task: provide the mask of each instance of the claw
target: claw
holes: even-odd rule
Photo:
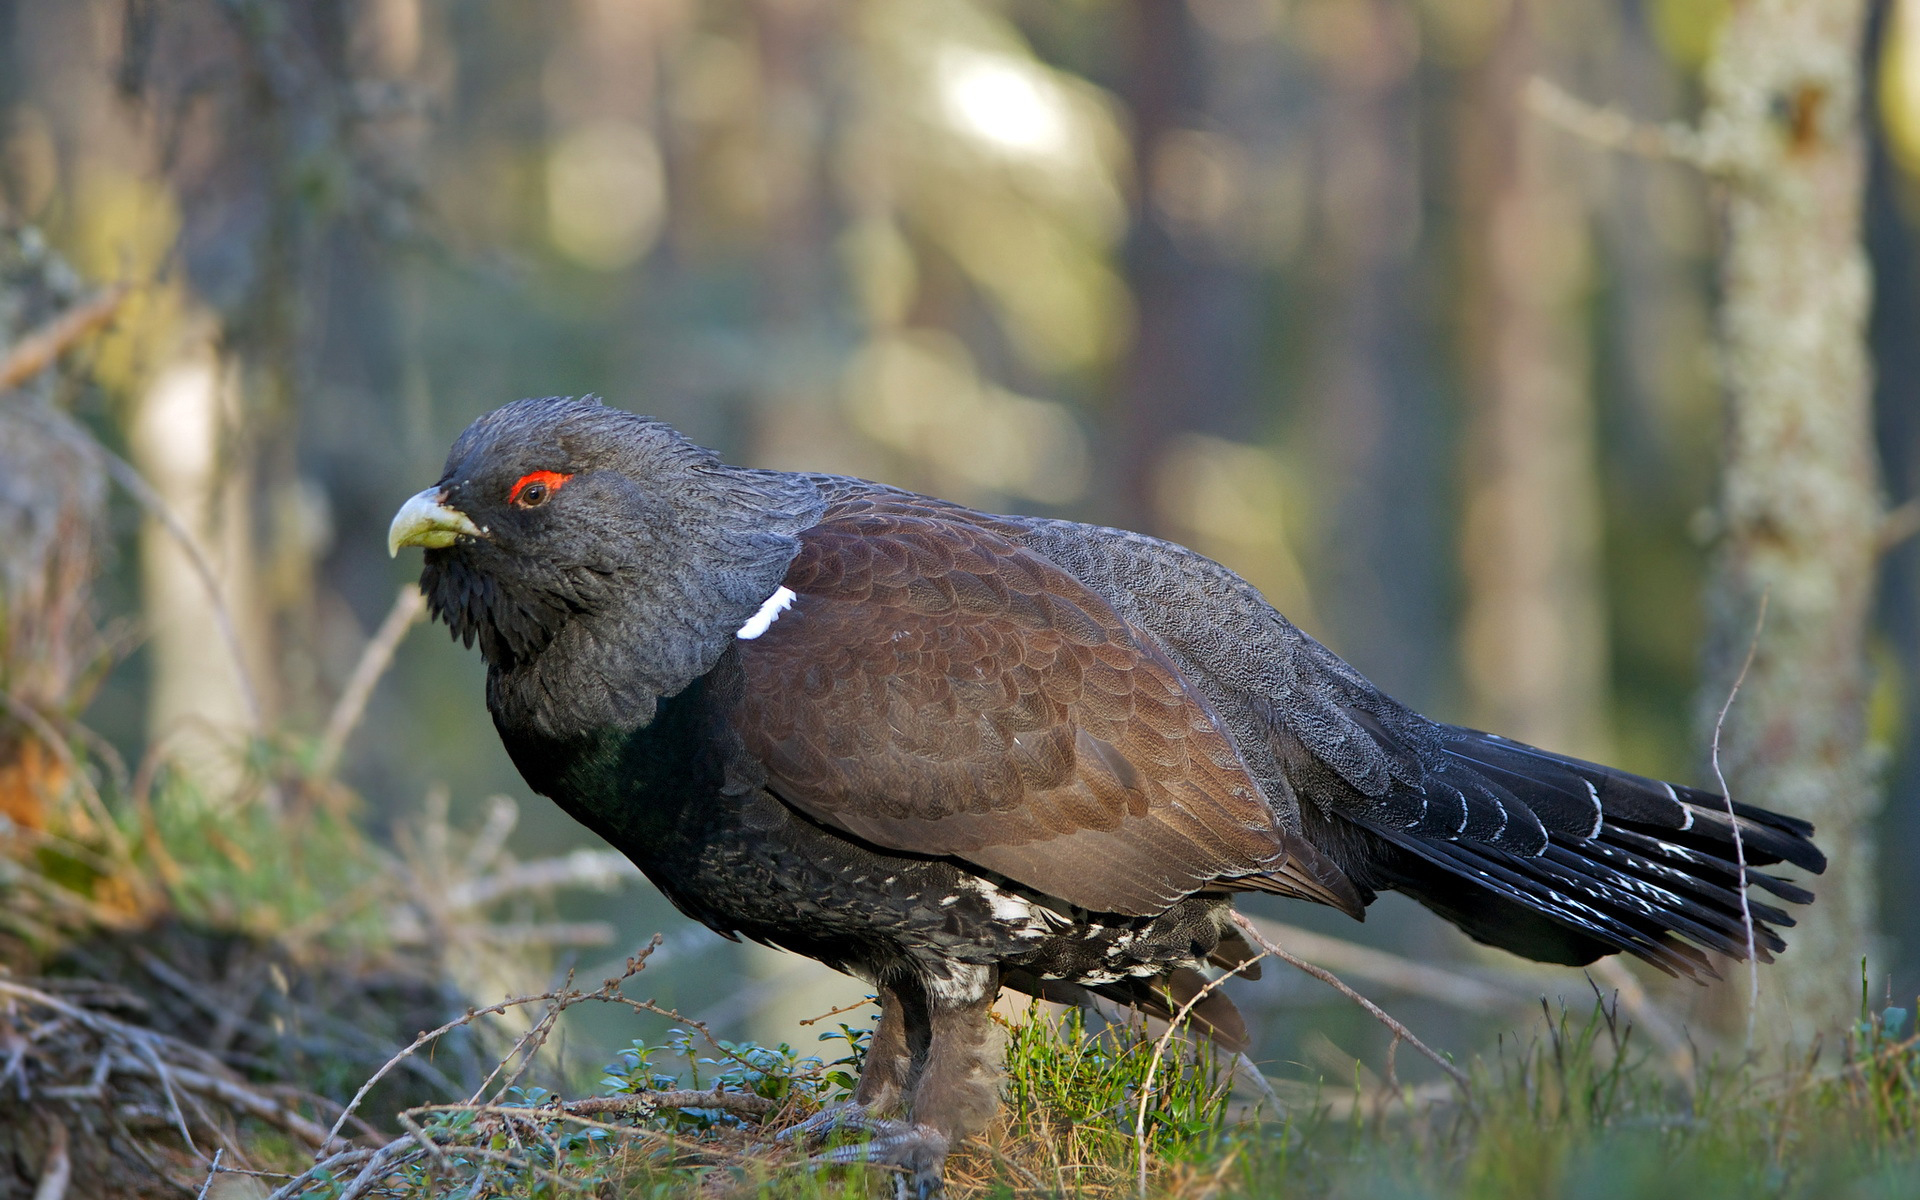
[[[949,1148],[949,1139],[933,1127],[871,1116],[860,1106],[851,1103],[826,1110],[778,1135],[785,1141],[804,1135],[810,1140],[823,1141],[836,1132],[862,1130],[870,1136],[865,1142],[830,1147],[807,1160],[811,1166],[849,1165],[862,1163],[900,1168],[895,1187],[898,1200],[932,1200],[944,1191],[943,1167]]]
[[[863,1105],[850,1102],[826,1107],[808,1119],[779,1132],[775,1139],[782,1142],[801,1141],[817,1144],[825,1142],[835,1134],[850,1130],[860,1130],[876,1135],[878,1125],[894,1125],[898,1122],[887,1122],[870,1116]]]

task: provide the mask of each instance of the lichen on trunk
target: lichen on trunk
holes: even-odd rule
[[[1725,471],[1721,489],[1718,549],[1709,599],[1712,631],[1699,709],[1707,737],[1746,655],[1764,598],[1767,614],[1750,671],[1720,734],[1721,762],[1734,797],[1812,820],[1832,864],[1780,964],[1763,974],[1761,1027],[1803,1042],[1848,1020],[1863,956],[1874,957],[1875,908],[1870,820],[1880,800],[1864,722],[1868,684],[1865,645],[1882,508],[1874,464],[1865,335],[1871,276],[1859,237],[1864,161],[1859,116],[1864,0],[1811,4],[1754,0],[1733,8],[1708,68],[1700,151],[1721,182],[1725,225],[1718,346],[1727,404]]]

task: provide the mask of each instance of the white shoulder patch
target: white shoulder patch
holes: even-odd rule
[[[736,635],[740,640],[753,640],[762,636],[797,598],[796,593],[783,585],[777,588],[760,607],[758,611],[741,626]]]

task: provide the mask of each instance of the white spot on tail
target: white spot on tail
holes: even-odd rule
[[[1694,823],[1694,813],[1692,807],[1680,801],[1674,788],[1670,783],[1662,782],[1662,787],[1669,798],[1682,807],[1683,823],[1678,827],[1683,832],[1691,829]]]
[[[796,593],[783,585],[775,590],[748,621],[741,626],[736,635],[740,640],[754,640],[763,635],[774,623],[785,609],[792,605],[797,598]]]
[[[1594,825],[1585,838],[1590,840],[1599,836],[1604,824],[1604,809],[1596,787],[1592,781],[1583,779],[1585,785],[1593,802],[1595,811]]]

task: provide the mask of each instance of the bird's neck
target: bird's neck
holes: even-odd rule
[[[701,492],[677,506],[672,528],[652,529],[648,542],[666,552],[600,590],[600,600],[587,610],[570,613],[535,652],[519,657],[489,657],[488,703],[499,727],[564,741],[610,730],[629,731],[651,724],[662,700],[678,695],[715,668],[742,628],[779,588],[800,546],[798,534],[816,521],[824,505],[814,485],[802,477],[723,469],[702,482]]]
[[[727,773],[725,742],[713,734],[727,672],[717,671],[656,702],[649,722],[632,727],[606,726],[558,737],[495,720],[506,748],[529,785],[610,842],[638,853],[652,847],[669,854],[684,824],[712,806],[707,802],[723,788]]]

